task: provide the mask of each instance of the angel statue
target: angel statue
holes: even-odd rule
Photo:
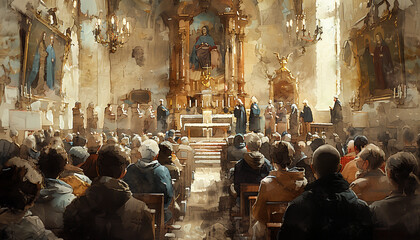
[[[272,53],[276,55],[281,67],[281,70],[284,71],[290,72],[290,71],[286,66],[288,62],[290,57],[293,53],[289,53],[286,57],[284,56],[280,57],[280,54],[276,52]]]

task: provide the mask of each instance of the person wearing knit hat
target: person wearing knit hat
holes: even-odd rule
[[[334,239],[338,235],[342,239],[369,239],[371,235],[371,229],[372,227],[370,210],[366,203],[358,198],[354,192],[349,188],[349,184],[339,172],[341,168],[340,161],[340,155],[337,149],[330,145],[322,145],[314,152],[312,166],[314,170],[317,180],[307,185],[304,192],[299,196],[290,202],[283,217],[283,223],[276,238],[281,239]]]
[[[247,151],[244,155],[243,158],[236,163],[234,169],[234,188],[238,197],[240,193],[240,185],[243,183],[255,184],[259,184],[262,179],[268,175],[271,170],[273,170],[272,166],[268,160],[264,156],[261,152],[259,152],[262,142],[258,134],[254,133],[249,133],[246,139],[246,145]]]
[[[127,172],[123,179],[130,187],[131,192],[136,193],[164,193],[165,222],[169,221],[172,217],[172,214],[169,209],[170,204],[174,195],[171,177],[169,170],[160,164],[157,160],[159,152],[159,147],[157,142],[151,139],[143,141],[139,150],[141,154],[142,158],[138,161],[127,168]]]
[[[72,164],[73,165],[78,167],[83,164],[90,155],[86,150],[86,149],[80,146],[74,146],[76,147],[72,147],[69,151],[68,154]]]
[[[171,129],[172,130],[167,131],[165,135],[165,141],[168,141],[172,143],[172,144],[176,144],[176,142],[174,140],[175,134],[175,130]]]
[[[82,168],[80,168],[86,161],[90,155],[84,147],[76,146],[71,148],[68,154],[69,162],[65,166],[64,171],[60,175],[59,179],[68,184],[73,188],[73,194],[79,197],[80,196],[84,195],[86,191],[89,187],[92,182],[90,178],[85,175]]]

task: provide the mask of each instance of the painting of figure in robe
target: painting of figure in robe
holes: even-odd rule
[[[222,23],[219,15],[212,11],[207,11],[199,14],[194,17],[192,22],[190,22],[189,33],[189,47],[188,45],[189,57],[188,61],[189,67],[189,76],[191,80],[199,81],[201,78],[202,72],[211,73],[212,77],[216,78],[219,76],[224,76],[225,61],[226,53],[225,28],[224,24]]]
[[[43,89],[45,81],[45,61],[47,56],[45,39],[46,41],[46,34],[47,33],[43,32],[39,40],[33,60],[31,71],[28,77],[27,82],[27,91],[30,91],[30,88],[34,85],[36,93],[39,93],[43,92]]]
[[[213,37],[210,35],[208,26],[204,26],[203,28],[202,26],[202,35],[197,38],[193,48],[192,51],[190,58],[190,62],[192,66],[195,70],[201,69],[205,69],[206,67],[210,67],[212,66],[211,51],[217,49]]]
[[[53,48],[54,42],[54,36],[51,36],[50,39],[50,43],[47,48],[46,51],[48,55],[47,54],[46,67],[46,73],[47,85],[50,89],[54,89],[55,75],[55,65],[56,57],[54,47]]]
[[[369,39],[365,39],[365,46],[363,54],[360,56],[361,66],[363,69],[363,75],[367,80],[369,84],[369,90],[372,95],[373,95],[373,93],[376,88],[375,71],[373,59],[373,53],[370,49],[370,44]]]
[[[363,96],[368,96],[361,101],[363,101],[368,98],[377,99],[375,98],[391,97],[398,87],[405,84],[405,70],[404,45],[404,36],[395,24],[397,20],[397,25],[400,26],[396,15],[392,15],[391,17],[371,27],[366,27],[352,33],[352,40],[353,44],[352,48],[354,52],[356,61],[358,65],[360,82],[359,91]]]
[[[373,61],[374,62],[375,76],[376,81],[375,82],[377,89],[385,89],[393,87],[391,81],[392,75],[394,71],[394,68],[389,48],[383,38],[381,33],[379,31],[375,36],[376,46],[374,50]]]
[[[23,75],[25,81],[23,85],[25,86],[23,94],[29,94],[46,97],[51,97],[55,98],[60,96],[61,85],[63,76],[62,73],[63,66],[70,46],[70,38],[62,33],[57,29],[50,25],[45,20],[38,16],[36,16],[30,23],[25,51],[24,71]]]

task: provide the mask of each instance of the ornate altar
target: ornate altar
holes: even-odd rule
[[[205,1],[191,1],[176,5],[172,8],[167,8],[162,14],[164,22],[169,28],[170,46],[171,50],[169,76],[169,84],[170,90],[167,96],[168,107],[177,119],[177,129],[181,127],[179,122],[181,111],[185,110],[201,114],[204,108],[210,108],[212,114],[226,113],[233,110],[235,99],[240,98],[244,100],[245,96],[244,89],[244,30],[248,18],[242,13],[239,0],[227,1],[219,0]],[[211,94],[211,102],[207,98],[209,90]]]
[[[298,103],[297,83],[290,70],[286,66],[288,61],[291,54],[287,56],[280,57],[279,53],[275,53],[280,64],[280,69],[276,70],[274,75],[270,76],[269,84],[270,88],[270,98],[275,102],[284,102],[285,106],[289,106],[294,103]]]

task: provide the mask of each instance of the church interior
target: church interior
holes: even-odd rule
[[[392,178],[392,162],[402,158],[415,159],[412,172],[417,183],[414,193],[401,190],[403,195],[413,199],[410,204],[420,207],[420,2],[416,0],[3,0],[0,4],[0,64],[0,151],[1,186],[7,186],[6,169],[33,168],[43,179],[34,201],[33,216],[38,216],[42,196],[54,179],[69,187],[75,200],[69,201],[59,217],[45,210],[39,221],[50,238],[79,239],[137,239],[289,239],[287,206],[314,182],[322,178],[318,167],[313,166],[319,157],[316,153],[321,145],[331,145],[338,151],[340,168],[337,172],[356,196],[372,211],[379,208],[376,202],[388,199],[396,190],[379,197],[366,197],[385,188],[382,182],[368,182],[379,189],[368,191],[361,182],[376,171],[394,187],[400,183]],[[152,216],[153,236],[146,236],[147,229],[132,236],[124,216],[108,222],[108,231],[99,227],[103,220],[95,218],[96,236],[84,228],[85,235],[66,219],[84,197],[89,198],[105,176],[117,179],[137,201],[146,203]],[[302,190],[292,197],[261,200],[268,176],[281,176],[271,172],[299,172],[302,166],[304,174]],[[138,184],[133,166],[155,163],[163,165],[170,176],[165,191],[150,190]],[[375,224],[364,237],[347,239],[420,239],[420,225],[417,221],[417,226],[405,227],[414,231],[379,230]],[[129,159],[120,178],[107,174],[99,162],[122,151]],[[0,200],[0,235],[10,239],[21,239],[10,230],[20,224],[20,229],[29,229],[21,222],[9,224],[1,211],[13,208],[10,202]],[[45,163],[63,148],[67,165],[54,178],[47,172]],[[83,191],[67,178],[72,171],[91,179],[83,184]],[[287,166],[278,162],[277,151],[289,151],[290,162]],[[415,222],[420,218],[420,209],[407,213],[402,210],[398,213]],[[365,146],[377,154],[371,158],[382,158],[379,164],[366,160]],[[257,212],[261,201],[268,210],[267,216],[262,217]],[[258,166],[250,165],[244,154],[256,161]],[[365,159],[369,167],[356,163],[357,159]],[[273,188],[268,194],[286,196]],[[0,190],[0,197],[6,200],[7,190]],[[346,168],[351,163],[354,171],[347,175]],[[7,197],[18,203],[18,195]],[[256,170],[259,177],[249,180]],[[400,152],[412,152],[408,157]],[[115,232],[120,238],[111,237]]]

